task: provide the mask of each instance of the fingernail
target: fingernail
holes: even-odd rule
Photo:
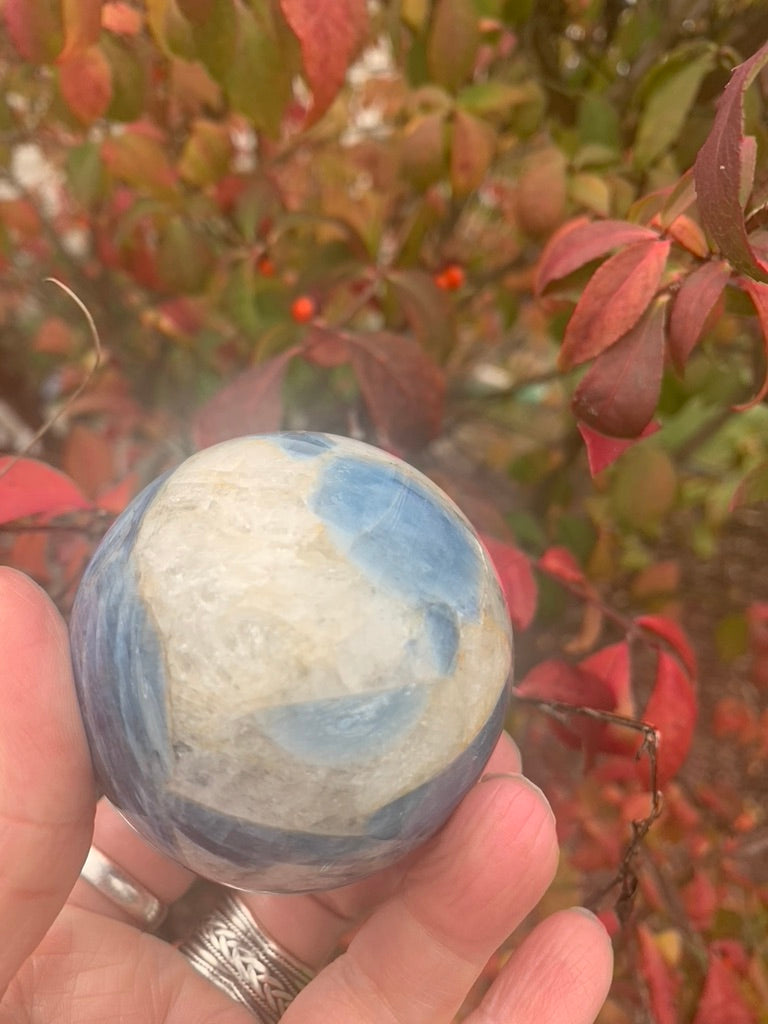
[[[495,773],[487,773],[481,776],[479,782],[484,783],[500,779],[507,779],[518,780],[524,777],[519,772],[515,773],[508,773],[499,772]]]

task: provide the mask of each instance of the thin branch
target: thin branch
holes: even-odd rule
[[[642,740],[635,756],[638,761],[645,753],[649,759],[651,803],[647,817],[631,821],[632,834],[614,876],[605,886],[593,894],[585,901],[585,905],[594,910],[612,890],[619,889],[615,907],[618,918],[623,923],[628,919],[637,887],[637,875],[635,863],[642,844],[653,824],[661,814],[664,796],[658,787],[658,759],[659,737],[658,731],[647,723],[602,710],[517,695],[513,689],[513,697],[518,701],[538,708],[564,725],[570,717],[577,715],[605,723],[627,728],[642,734]]]
[[[51,428],[66,411],[83,393],[100,367],[103,353],[100,338],[92,316],[85,304],[74,291],[61,281],[53,277],[48,277],[43,281],[52,283],[64,291],[81,310],[87,322],[93,342],[95,354],[94,363],[84,379],[67,400],[35,433],[23,449],[12,457],[9,463],[0,470],[0,479],[7,474],[18,461],[31,450],[34,446]]]

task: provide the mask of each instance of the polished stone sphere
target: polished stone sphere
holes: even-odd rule
[[[242,889],[292,892],[322,889],[349,883],[391,863],[436,832],[481,772],[502,729],[508,697],[513,643],[505,603],[486,553],[466,519],[442,491],[409,465],[369,445],[317,432],[244,437],[201,451],[145,489],[111,527],[85,573],[72,611],[71,630],[76,686],[97,777],[106,794],[139,832],[163,851],[204,877]]]

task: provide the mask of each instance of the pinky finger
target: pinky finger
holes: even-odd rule
[[[554,914],[538,925],[511,957],[477,1009],[468,1019],[467,1024],[593,1024],[608,993],[612,979],[613,959],[610,941],[604,928],[592,914],[578,907]]]

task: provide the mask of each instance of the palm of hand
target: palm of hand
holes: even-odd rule
[[[72,690],[65,629],[42,593],[17,573],[0,572],[0,641],[6,654],[6,716],[0,739],[0,917],[5,938],[0,959],[0,1024],[84,1024],[96,1021],[153,1024],[246,1024],[255,1018],[196,973],[175,947],[128,924],[117,909],[77,877],[91,838],[95,803],[90,764]],[[506,738],[496,750],[485,780],[475,787],[440,834],[406,862],[359,884],[318,896],[247,896],[256,918],[289,950],[320,972],[282,1017],[283,1024],[449,1024],[488,958],[542,897],[555,871],[557,846],[552,815],[539,791],[519,775],[519,754]],[[590,915],[566,910],[542,922],[520,945],[469,1022],[479,1024],[585,1024],[594,1020],[611,979],[610,949],[601,926]],[[103,802],[96,815],[95,844],[166,902],[179,898],[193,878],[146,846]],[[342,933],[357,929],[347,951],[325,967]]]

